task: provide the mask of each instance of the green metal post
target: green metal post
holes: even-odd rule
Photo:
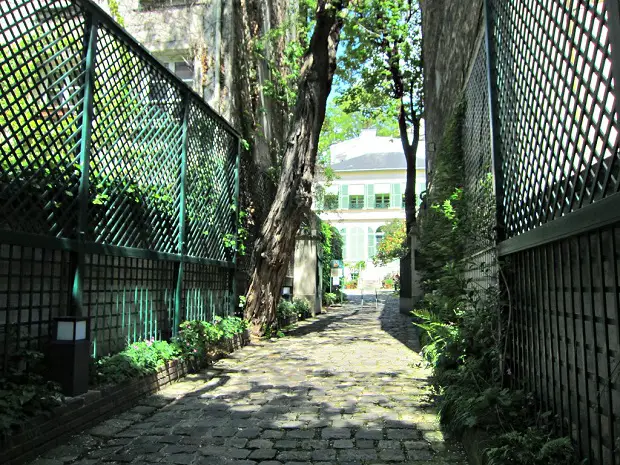
[[[85,252],[84,248],[85,234],[88,227],[89,166],[90,160],[92,129],[95,73],[95,61],[97,50],[97,39],[99,19],[91,14],[87,18],[88,23],[86,28],[85,45],[86,49],[85,58],[85,72],[84,93],[83,114],[81,131],[80,154],[80,164],[81,174],[78,194],[79,198],[78,227],[77,234],[78,248],[76,256],[73,278],[71,314],[75,316],[84,316],[85,312],[83,306],[83,283],[85,268]]]
[[[190,107],[190,96],[187,92],[184,96],[183,112],[182,135],[181,168],[180,191],[180,200],[178,252],[181,257],[176,269],[176,276],[177,280],[176,285],[174,315],[172,333],[173,337],[177,335],[179,326],[181,322],[182,304],[183,281],[186,233],[185,222],[186,224],[186,184],[187,162],[188,140],[188,131]]]
[[[234,224],[235,237],[238,238],[239,232],[240,202],[240,166],[241,144],[240,139],[237,139],[237,145],[235,175],[234,197],[235,207],[233,220]],[[235,315],[237,307],[237,291],[236,280],[237,266],[236,268],[237,260],[237,249],[235,246],[233,260],[234,268],[230,270],[231,281],[230,285],[231,299],[230,305],[231,309],[231,315]]]
[[[505,238],[505,232],[503,212],[503,171],[501,155],[498,144],[497,127],[497,119],[495,103],[495,89],[492,64],[493,62],[493,46],[491,31],[492,25],[491,8],[489,0],[484,0],[483,9],[484,7],[485,35],[486,66],[487,76],[487,94],[489,109],[490,136],[491,156],[491,166],[494,180],[493,189],[496,211],[496,243],[502,242]]]

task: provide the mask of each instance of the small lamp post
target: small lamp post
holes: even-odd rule
[[[61,385],[63,394],[70,396],[75,396],[88,392],[90,346],[89,333],[89,319],[81,317],[59,317],[54,320],[53,331],[53,336],[49,353],[51,373],[52,378]]]

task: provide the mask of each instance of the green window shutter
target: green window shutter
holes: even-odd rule
[[[392,208],[401,208],[402,202],[401,192],[401,188],[400,184],[392,184],[391,186],[390,205]]]
[[[357,261],[364,260],[365,253],[364,252],[364,233],[362,227],[352,227],[350,230],[349,244],[348,253],[349,251],[348,259],[353,261]]]
[[[368,259],[372,259],[376,253],[376,238],[374,229],[370,227],[368,227]]]
[[[339,209],[348,209],[349,205],[348,185],[341,185],[339,191]]]
[[[374,185],[372,184],[367,184],[365,187],[365,208],[368,209],[372,209],[375,207],[374,202],[375,204],[374,193]]]

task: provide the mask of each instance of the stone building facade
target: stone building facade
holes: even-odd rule
[[[441,140],[447,118],[451,115],[465,84],[474,59],[475,45],[484,30],[483,0],[474,0],[463,2],[448,0],[425,0],[421,2],[423,13],[423,30],[425,39],[423,43],[425,106],[426,132],[426,161],[429,180],[432,178],[433,156]]]

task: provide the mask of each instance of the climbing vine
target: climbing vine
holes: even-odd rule
[[[297,82],[300,76],[302,58],[308,47],[310,33],[314,25],[314,21],[312,13],[316,7],[316,0],[300,0],[295,12],[279,25],[266,32],[254,42],[254,52],[257,58],[267,65],[269,72],[269,77],[263,82],[263,91],[286,109],[291,109],[295,102],[297,95]]]
[[[321,231],[320,235],[322,251],[323,255],[322,260],[322,276],[323,292],[327,294],[330,290],[331,274],[331,264],[332,260],[342,260],[342,238],[338,230],[327,222],[321,221]]]
[[[110,14],[115,21],[120,25],[124,27],[125,26],[124,19],[120,13],[119,4],[119,0],[107,0],[108,5],[110,12]]]

